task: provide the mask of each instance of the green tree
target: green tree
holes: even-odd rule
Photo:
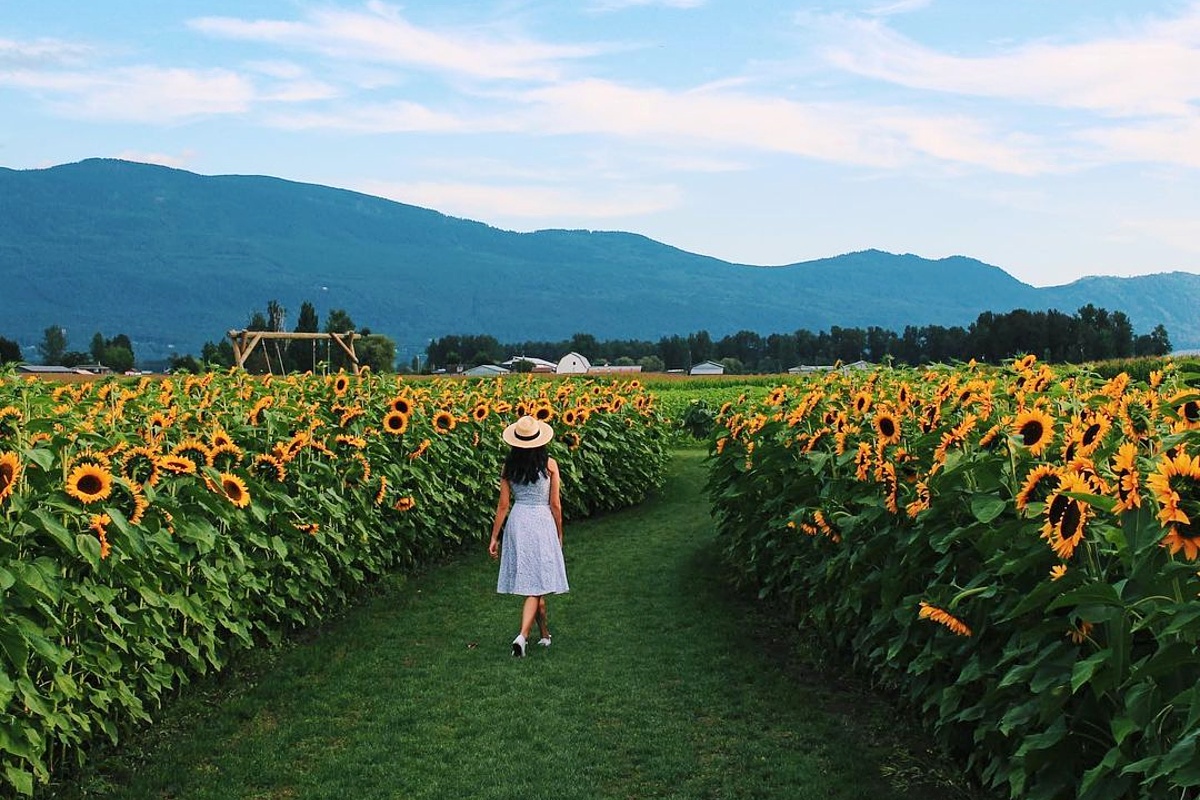
[[[316,371],[317,360],[323,360],[323,343],[319,343],[315,340],[295,340],[288,343],[285,355],[285,361],[288,371],[295,372]],[[301,306],[294,332],[301,333],[314,333],[319,332],[319,317],[312,302],[304,301]]]
[[[355,351],[359,361],[360,367],[368,367],[374,372],[394,372],[396,349],[395,342],[388,337],[380,334],[371,334],[363,337],[355,342]]]
[[[663,372],[665,369],[664,364],[662,359],[655,355],[645,355],[637,361],[641,366],[643,371],[648,372]]]
[[[68,341],[65,329],[57,325],[53,325],[44,329],[42,341],[37,346],[43,365],[53,365],[62,363],[67,349]]]
[[[133,353],[129,349],[119,346],[107,346],[103,352],[103,358],[98,362],[118,373],[122,373],[133,369],[135,362]]]
[[[205,343],[201,351],[201,360],[208,369],[219,368],[228,368],[234,366],[235,360],[231,342],[227,339],[222,339],[216,343],[209,341]]]
[[[8,339],[4,337],[0,337],[0,364],[23,361],[22,351],[18,342]]]
[[[103,363],[104,352],[107,345],[104,337],[101,332],[96,332],[92,338],[89,350],[91,357],[95,363]]]

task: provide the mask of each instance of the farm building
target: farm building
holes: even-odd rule
[[[724,365],[718,362],[709,360],[693,365],[689,371],[689,375],[723,375],[725,371]]]
[[[591,365],[587,358],[576,352],[571,352],[561,358],[558,363],[555,370],[556,374],[585,374],[591,370]]]
[[[498,365],[486,364],[480,364],[465,371],[463,374],[469,377],[492,377],[502,375],[509,374],[510,370]]]
[[[517,362],[523,361],[528,362],[533,365],[532,372],[547,373],[554,373],[558,365],[554,362],[531,356],[520,355],[518,356],[513,356],[499,365],[512,371]]]

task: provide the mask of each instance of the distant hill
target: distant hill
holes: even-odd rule
[[[1127,313],[1139,334],[1163,323],[1177,348],[1200,348],[1200,275],[1173,273],[1134,278],[1086,278],[1064,286],[1038,289],[1021,282],[996,267],[963,256],[933,260],[872,250],[778,267],[744,266],[690,253],[631,233],[554,230],[517,233],[350,191],[257,176],[202,176],[168,167],[95,159],[48,169],[0,172],[0,334],[32,347],[51,323],[66,326],[71,348],[85,350],[94,332],[127,333],[142,359],[189,352],[246,324],[249,314],[275,298],[289,311],[289,328],[303,300],[313,301],[322,317],[332,308],[345,308],[357,323],[396,339],[404,356],[420,351],[429,339],[452,333],[488,333],[503,341],[554,340],[584,331],[603,339],[650,339],[707,329],[715,338],[743,329],[765,333],[876,325],[900,331],[907,325],[968,325],[983,311],[1056,308],[1070,314],[1087,303]]]

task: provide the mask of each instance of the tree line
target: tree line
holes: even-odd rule
[[[578,352],[596,364],[641,365],[644,371],[685,370],[702,361],[720,361],[729,372],[782,372],[797,365],[827,365],[861,360],[912,365],[973,359],[993,363],[1029,352],[1054,363],[1076,363],[1126,357],[1167,355],[1171,350],[1169,335],[1161,323],[1149,333],[1136,336],[1127,316],[1088,304],[1072,316],[1056,310],[1040,311],[982,312],[970,326],[907,326],[900,333],[879,327],[845,328],[837,326],[815,333],[806,329],[766,335],[744,330],[714,340],[707,331],[661,337],[657,342],[633,339],[600,340],[588,333],[578,333],[565,340],[502,343],[491,335],[450,335],[429,341],[424,366],[416,359],[398,367],[403,371],[454,370],[524,356],[556,361],[568,352]],[[350,368],[348,357],[334,344],[311,340],[271,341],[257,347],[245,366],[252,372],[332,372]],[[293,332],[361,333],[354,346],[360,363],[379,373],[396,370],[394,340],[357,327],[345,309],[331,309],[323,325],[312,302],[303,302]],[[69,350],[65,330],[56,325],[46,329],[38,350],[43,363],[75,366],[92,361],[122,372],[135,366],[132,342],[122,333],[109,339],[96,332],[87,353]],[[190,354],[171,358],[170,369],[193,371],[227,368],[235,363],[230,340],[206,341],[198,358]],[[262,310],[252,310],[245,329],[253,331],[285,331],[287,311],[274,299]],[[19,344],[0,336],[0,363],[23,361]]]
[[[431,341],[426,350],[429,368],[453,369],[503,361],[517,355],[555,361],[568,352],[577,352],[595,363],[641,365],[645,371],[684,369],[707,360],[721,362],[729,372],[778,373],[799,365],[827,365],[861,360],[911,365],[972,359],[992,363],[1027,353],[1055,363],[1078,363],[1115,358],[1167,355],[1172,349],[1166,327],[1158,325],[1148,334],[1136,335],[1127,316],[1088,304],[1072,316],[1056,310],[1032,311],[1020,309],[1005,313],[983,312],[968,326],[906,326],[901,333],[875,326],[865,328],[832,326],[826,331],[761,334],[745,330],[714,340],[707,331],[662,337],[656,342],[644,340],[602,340],[582,332],[566,340],[501,343],[490,335],[450,335]]]
[[[125,372],[133,369],[136,364],[133,345],[129,337],[122,333],[110,338],[97,331],[93,336],[87,351],[71,350],[66,329],[59,325],[53,325],[44,329],[42,338],[36,347],[42,364],[73,368],[88,364],[100,364],[116,372]],[[0,364],[25,361],[20,343],[0,336]]]

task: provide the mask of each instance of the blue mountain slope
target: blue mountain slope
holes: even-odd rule
[[[871,250],[774,268],[740,265],[690,253],[631,233],[554,230],[517,233],[350,191],[257,176],[204,176],[152,165],[97,159],[41,170],[0,172],[0,334],[33,345],[51,323],[66,326],[72,348],[83,349],[95,331],[130,334],[143,358],[198,350],[202,343],[246,324],[249,313],[274,298],[294,314],[306,299],[322,313],[344,307],[358,323],[394,337],[411,354],[431,338],[451,333],[489,333],[504,341],[565,338],[578,331],[602,338],[656,338],[706,329],[716,337],[745,328],[763,333],[876,325],[900,331],[907,325],[968,325],[982,311],[1052,308],[1073,312],[1087,302],[1128,313],[1139,333],[1163,322],[1177,346],[1200,346],[1200,277],[1178,273],[1135,279],[1089,279],[1053,289],[1036,289],[987,264],[965,257],[932,260]]]

